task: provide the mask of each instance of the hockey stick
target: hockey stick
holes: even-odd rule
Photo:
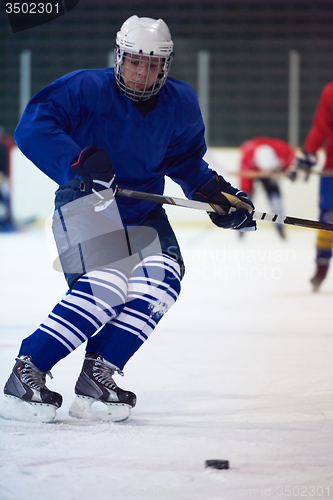
[[[260,171],[230,171],[227,175],[237,176],[240,177],[253,179],[257,179],[281,177],[288,177],[288,171],[274,171],[270,172]],[[316,171],[312,170],[308,173],[311,175],[317,175],[321,177],[333,177],[333,170],[328,170]]]
[[[289,168],[280,170],[266,171],[250,170],[244,171],[240,170],[225,172],[225,175],[229,175],[234,176],[253,179],[278,178],[289,177],[287,175],[291,173]],[[223,165],[215,160],[213,156],[207,151],[204,159],[212,166],[218,171],[220,171],[220,169],[222,174],[224,170]],[[310,175],[316,175],[320,177],[333,177],[333,169],[321,169],[319,170],[311,169],[308,173]],[[301,174],[301,170],[297,173]]]
[[[207,212],[213,212],[225,215],[226,211],[225,208],[220,205],[172,197],[150,193],[118,188],[117,196],[128,198],[137,199],[150,202],[196,209],[203,210]],[[285,217],[275,214],[270,214],[253,210],[252,215],[254,220],[263,220],[281,224],[285,224],[302,227],[315,229],[319,229],[333,232],[333,224],[287,216]]]

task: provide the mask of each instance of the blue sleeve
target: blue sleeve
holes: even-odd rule
[[[207,149],[204,136],[205,129],[196,95],[190,87],[186,85],[186,95],[181,98],[182,105],[177,108],[175,120],[176,124],[175,131],[168,149],[166,158],[167,168],[166,175],[181,186],[187,198],[192,199],[195,191],[209,180],[214,177],[214,173],[203,159]]]
[[[15,140],[19,148],[27,158],[31,160],[35,165],[53,180],[59,184],[66,184],[74,175],[70,172],[70,166],[86,145],[80,145],[72,139],[71,134],[85,119],[85,111],[80,104],[79,92],[75,91],[79,88],[78,78],[81,85],[85,84],[93,103],[94,89],[94,84],[84,83],[78,71],[57,80],[37,93],[29,102],[19,122],[14,135]]]

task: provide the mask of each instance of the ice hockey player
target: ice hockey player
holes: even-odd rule
[[[188,198],[220,203],[228,208],[237,203],[238,210],[226,215],[211,214],[212,221],[221,228],[256,229],[251,213],[253,205],[244,192],[235,188],[209,168],[203,157],[205,153],[204,126],[195,93],[187,84],[168,76],[173,55],[173,44],[169,30],[164,21],[132,16],[122,26],[116,37],[115,68],[79,70],[60,78],[36,94],[28,104],[14,135],[17,145],[34,164],[59,185],[56,195],[53,229],[61,263],[69,288],[68,292],[39,327],[22,342],[14,368],[4,388],[9,415],[18,418],[12,403],[31,408],[40,421],[51,421],[62,403],[62,396],[46,387],[46,376],[54,365],[87,340],[86,355],[75,388],[76,397],[70,408],[70,416],[90,419],[94,401],[105,403],[105,419],[125,420],[136,403],[136,395],[117,386],[113,375],[121,373],[126,363],[141,346],[179,295],[184,266],[178,243],[162,206],[150,202],[114,197],[119,187],[162,194],[166,175],[179,184]],[[222,192],[232,196],[229,202]]]
[[[333,82],[329,82],[324,88],[322,92],[315,112],[312,126],[304,142],[303,150],[297,152],[295,163],[296,169],[295,173],[305,171],[305,180],[309,179],[309,174],[313,166],[317,164],[318,160],[317,155],[318,150],[323,147],[325,151],[325,162],[323,167],[323,171],[328,173],[332,170],[332,176],[322,176],[320,180],[319,195],[319,220],[323,222],[333,223],[333,123],[332,119],[333,113]],[[332,256],[333,237],[333,233],[328,231],[318,230],[316,242],[316,266],[315,273],[311,280],[314,293],[318,291],[327,274]]]
[[[295,157],[294,149],[287,143],[280,139],[268,137],[256,137],[243,143],[240,149],[240,172],[244,174],[251,172],[263,173],[263,177],[251,177],[245,175],[241,177],[240,186],[242,190],[247,192],[248,196],[253,199],[255,188],[257,182],[261,183],[268,198],[272,213],[283,215],[283,206],[281,192],[277,178],[272,175],[282,171],[287,171],[292,164]],[[276,228],[281,238],[285,238],[284,227],[280,224],[276,224]]]

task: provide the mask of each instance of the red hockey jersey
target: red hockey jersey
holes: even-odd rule
[[[241,155],[240,160],[240,168],[241,172],[252,171],[260,171],[254,161],[254,154],[257,147],[263,145],[268,145],[274,150],[279,160],[280,165],[283,169],[287,169],[293,161],[295,154],[293,149],[284,141],[279,139],[266,137],[257,137],[253,139],[245,142],[241,146],[240,151]],[[253,179],[251,178],[241,177],[240,186],[242,190],[249,194],[253,191]]]
[[[324,147],[326,152],[326,158],[324,168],[328,169],[333,169],[333,81],[325,86],[321,94],[314,116],[313,124],[304,142],[304,148],[306,152],[316,153],[320,147]]]

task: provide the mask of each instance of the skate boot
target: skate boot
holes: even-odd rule
[[[135,406],[136,402],[136,394],[119,388],[113,378],[115,372],[122,374],[119,369],[107,361],[98,354],[87,352],[84,361],[83,366],[75,387],[75,391],[76,397],[69,410],[70,415],[77,418],[82,418],[90,420],[117,421],[125,420],[130,416],[131,408]],[[103,406],[103,411],[99,411],[91,408],[94,402],[100,402],[107,406],[107,412]]]
[[[16,358],[16,363],[8,380],[4,388],[4,393],[6,397],[1,406],[0,411],[0,415],[6,418],[18,420],[45,422],[50,422],[55,418],[57,409],[61,407],[62,403],[62,396],[59,394],[48,389],[45,383],[47,374],[52,378],[51,372],[45,373],[41,371],[33,364],[31,356],[26,355]]]
[[[328,270],[328,260],[327,262],[325,258],[321,260],[317,260],[317,263],[316,270],[315,274],[311,280],[312,288],[313,292],[317,292],[319,289],[321,284],[324,280],[327,274]]]

